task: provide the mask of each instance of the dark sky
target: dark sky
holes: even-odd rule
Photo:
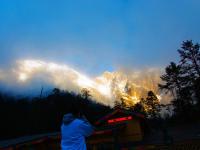
[[[58,0],[0,0],[0,58],[1,68],[5,67],[19,59],[37,59],[54,62],[68,64],[88,74],[95,75],[100,74],[106,70],[113,71],[119,67],[129,67],[133,68],[148,67],[156,67],[161,68],[165,66],[171,61],[176,61],[178,57],[177,50],[183,40],[191,39],[195,42],[199,42],[200,36],[200,0]]]

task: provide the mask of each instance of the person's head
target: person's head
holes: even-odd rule
[[[72,104],[70,108],[63,117],[63,121],[64,125],[66,125],[70,123],[75,119],[80,117],[81,115],[80,116],[81,112],[80,114],[81,110],[80,112],[80,107],[77,105]]]
[[[72,103],[70,110],[70,114],[71,112],[74,116],[75,117],[77,118],[81,116],[81,111],[80,106],[73,104]]]

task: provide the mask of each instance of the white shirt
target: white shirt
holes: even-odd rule
[[[62,138],[61,142],[61,146],[62,150],[86,150],[86,146],[85,137],[87,137],[92,134],[93,130],[93,128],[90,124],[90,123],[85,120],[79,119],[74,119],[73,121],[68,124],[67,125],[63,123],[61,127],[61,138]]]

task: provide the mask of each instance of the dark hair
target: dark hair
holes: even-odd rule
[[[72,103],[71,107],[70,108],[70,113],[71,113],[76,117],[80,117],[81,111],[80,106],[76,104]]]

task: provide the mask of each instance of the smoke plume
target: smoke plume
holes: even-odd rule
[[[108,105],[113,106],[115,100],[119,100],[122,98],[126,100],[127,104],[133,105],[139,101],[143,97],[145,98],[148,91],[151,90],[156,93],[161,102],[166,102],[166,97],[162,96],[157,86],[158,83],[160,83],[160,78],[161,70],[155,68],[133,71],[127,71],[123,70],[112,72],[105,71],[102,75],[92,78],[89,77],[70,67],[66,65],[62,65],[51,62],[47,62],[39,60],[20,60],[16,62],[14,67],[8,70],[0,70],[0,80],[5,86],[10,88],[11,91],[14,86],[15,90],[20,90],[20,87],[28,87],[34,89],[35,84],[44,83],[48,83],[48,84],[61,89],[71,91],[78,93],[84,88],[87,88],[92,96],[92,98],[98,102]]]

